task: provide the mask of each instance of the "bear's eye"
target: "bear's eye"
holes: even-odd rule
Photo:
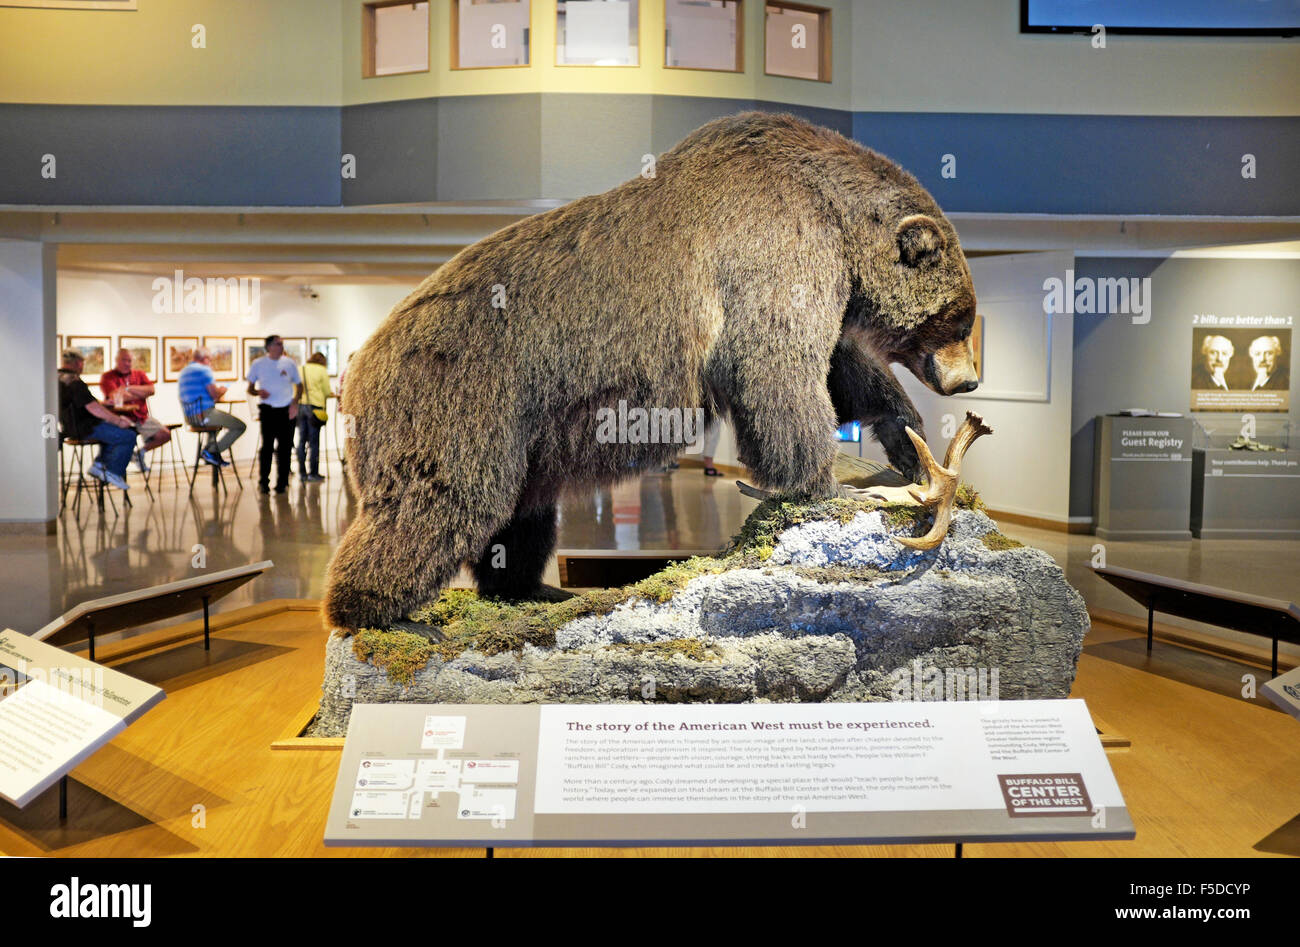
[[[961,334],[958,341],[966,341],[970,337],[971,333],[971,327],[967,327]]]

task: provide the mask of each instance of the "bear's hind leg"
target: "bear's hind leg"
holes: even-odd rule
[[[513,599],[537,598],[542,592],[542,575],[556,544],[556,505],[550,504],[521,514],[518,510],[508,524],[491,537],[473,569],[481,595]]]
[[[327,622],[334,628],[384,627],[406,616],[412,609],[430,601],[457,575],[462,563],[478,552],[493,524],[490,517],[477,519],[466,514],[467,503],[455,501],[450,493],[439,493],[415,503],[410,495],[389,506],[365,509],[345,534],[331,562],[328,573],[324,609]]]

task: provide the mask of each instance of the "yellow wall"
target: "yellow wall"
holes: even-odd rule
[[[834,81],[830,84],[763,76],[763,2],[745,0],[745,71],[744,75],[663,68],[664,0],[640,0],[640,67],[560,67],[555,65],[555,0],[532,0],[533,64],[528,68],[450,70],[450,0],[432,0],[431,69],[428,73],[361,79],[361,0],[139,0],[139,11],[125,12],[0,8],[0,102],[105,105],[336,105],[438,96],[548,92],[607,92],[745,98],[853,110],[1176,115],[1300,115],[1300,44],[1293,40],[1110,36],[1107,50],[1092,50],[1086,37],[1023,36],[1018,31],[1018,3],[1008,0],[821,0],[832,12]],[[207,49],[191,48],[191,27],[198,22],[207,27]]]
[[[337,106],[340,100],[340,0],[140,0],[137,12],[0,8],[0,101],[14,103],[109,105],[275,105]],[[206,49],[193,49],[191,28],[197,23],[206,27]]]

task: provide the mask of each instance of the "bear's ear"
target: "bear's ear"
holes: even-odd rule
[[[913,214],[902,219],[896,230],[896,239],[899,247],[901,260],[906,265],[914,267],[928,264],[935,261],[947,245],[947,240],[936,221],[925,214]]]

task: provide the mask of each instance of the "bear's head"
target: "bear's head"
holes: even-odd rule
[[[931,389],[944,396],[972,391],[979,385],[969,340],[976,316],[976,300],[971,276],[954,228],[930,200],[901,209],[873,208],[858,228],[853,273],[853,287],[844,329],[856,333],[883,363],[900,362]]]

